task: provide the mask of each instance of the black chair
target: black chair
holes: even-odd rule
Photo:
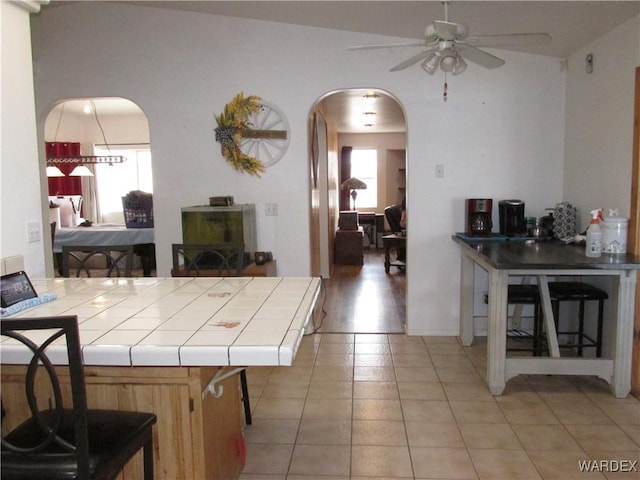
[[[61,479],[102,480],[114,479],[137,452],[143,450],[144,480],[153,480],[153,442],[152,429],[157,420],[156,415],[151,413],[88,409],[77,320],[76,315],[44,318],[24,318],[0,321],[1,334],[22,343],[34,356],[26,368],[25,391],[26,399],[19,406],[3,403],[3,424],[28,404],[32,416],[5,435],[3,426],[1,461],[1,476],[3,480],[24,479]],[[58,365],[54,367],[46,349],[51,346],[55,349],[64,349],[67,356],[71,395],[66,394],[57,373],[64,367]],[[38,399],[35,392],[42,392],[42,383],[36,384],[36,377],[42,382],[50,381],[50,394]],[[45,330],[48,337],[38,344],[28,337],[41,338],[42,334],[29,331]],[[47,373],[35,374],[40,366]],[[60,343],[58,339],[66,340],[66,348]]]
[[[244,243],[223,243],[210,245],[198,244],[172,244],[172,276],[241,276],[244,268]]]
[[[102,257],[106,260],[106,276],[110,278],[115,271],[115,276],[131,277],[133,262],[133,245],[117,246],[106,245],[102,246],[72,246],[66,245],[62,247],[62,268],[61,272],[63,277],[69,277],[71,268],[77,269],[76,273],[76,277],[80,277],[83,271],[86,273],[87,277],[91,277],[91,262]],[[124,266],[120,265],[124,261]],[[93,267],[94,271],[97,269]]]
[[[596,357],[601,357],[604,301],[608,298],[608,294],[604,291],[588,283],[572,281],[559,281],[557,282],[549,282],[549,290],[554,312],[554,318],[558,336],[566,336],[571,338],[572,342],[559,343],[560,348],[576,349],[578,356],[583,356],[583,349],[591,347],[596,349]],[[558,325],[560,305],[561,302],[579,302],[578,323],[578,330],[574,331],[560,331]],[[598,311],[596,333],[595,339],[584,332],[585,301],[598,301]]]

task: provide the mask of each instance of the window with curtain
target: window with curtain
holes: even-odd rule
[[[109,165],[105,164],[95,164],[95,178],[101,222],[113,222],[115,218],[120,219],[124,224],[122,197],[133,190],[138,190],[153,194],[151,155],[149,146],[134,146],[128,147],[120,146],[116,147],[110,146],[110,148],[96,146],[94,149],[95,155],[122,155],[126,160],[122,163]]]
[[[357,149],[353,148],[351,155],[351,176],[359,179],[367,184],[367,189],[357,191],[357,199],[356,203],[359,211],[367,208],[377,208],[378,191],[377,193],[378,174],[377,149]]]

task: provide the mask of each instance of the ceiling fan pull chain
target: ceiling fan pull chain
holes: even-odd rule
[[[447,102],[448,96],[448,91],[447,93],[448,87],[446,75],[446,71],[445,73],[445,77],[443,93],[443,101],[446,102]]]

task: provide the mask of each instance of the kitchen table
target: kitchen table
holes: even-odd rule
[[[75,278],[32,280],[37,292],[58,295],[55,300],[13,314],[11,318],[59,315],[78,315],[89,407],[153,411],[158,417],[155,433],[155,479],[199,478],[237,478],[242,467],[244,451],[241,404],[238,389],[238,369],[247,366],[288,366],[292,364],[308,323],[314,314],[321,283],[319,278],[246,277],[208,278],[139,278],[135,279]],[[3,403],[12,398],[11,388],[18,388],[17,377],[27,360],[25,350],[4,337],[1,349]],[[140,469],[133,464],[126,473],[135,479]],[[59,358],[63,347],[51,346],[54,358]]]
[[[558,241],[545,241],[527,242],[520,240],[475,239],[454,234],[453,239],[460,247],[461,259],[460,309],[462,343],[466,346],[471,345],[474,339],[473,318],[474,265],[478,265],[488,273],[488,302],[487,361],[486,381],[493,395],[501,395],[508,379],[520,374],[596,375],[608,382],[614,395],[620,398],[625,397],[630,390],[636,275],[636,270],[640,268],[640,257],[630,254],[604,254],[598,258],[585,257],[584,246],[568,245]],[[613,334],[610,358],[572,358],[560,357],[548,286],[548,276],[605,276],[613,278],[613,288],[610,297],[615,304],[612,309]],[[507,287],[510,276],[536,276],[540,290],[542,307],[550,353],[550,357],[506,357],[507,311]]]
[[[115,246],[134,245],[134,253],[140,255],[144,276],[149,276],[155,264],[154,228],[127,228],[123,225],[95,224],[89,227],[65,227],[56,229],[53,238],[53,251],[58,257],[58,265],[62,264],[59,257],[63,246],[78,246],[87,247],[111,245]]]

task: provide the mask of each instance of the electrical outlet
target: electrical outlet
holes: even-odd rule
[[[266,203],[265,208],[265,215],[268,216],[278,216],[278,204],[276,203]]]
[[[41,235],[41,231],[39,222],[27,222],[27,239],[29,243],[39,242]]]

